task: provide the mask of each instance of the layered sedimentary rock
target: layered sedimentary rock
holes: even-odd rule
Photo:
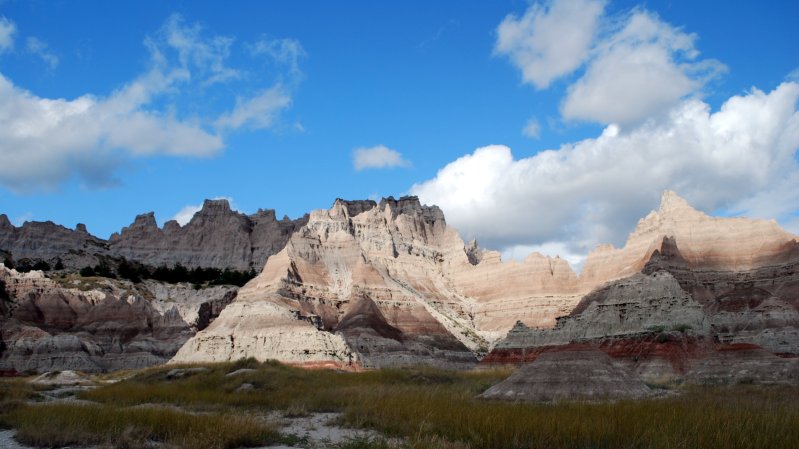
[[[542,354],[579,344],[599,349],[625,362],[647,378],[654,379],[682,376],[726,344],[753,343],[777,355],[799,356],[799,278],[797,272],[799,261],[799,246],[794,236],[781,230],[773,222],[748,220],[739,218],[712,218],[694,210],[674,194],[666,191],[659,211],[653,212],[640,222],[623,249],[601,249],[590,256],[580,280],[583,285],[591,285],[601,279],[612,279],[583,297],[569,315],[558,319],[554,329],[534,329],[519,322],[484,361],[521,363],[532,361]]]
[[[687,375],[685,380],[689,383],[700,384],[766,384],[799,385],[799,358],[781,358],[755,345],[747,344],[734,344],[720,347],[717,351],[697,364]]]
[[[306,217],[291,221],[286,217],[278,221],[273,210],[261,210],[250,216],[231,210],[227,200],[205,200],[202,209],[183,227],[175,221],[166,222],[162,230],[158,227],[153,213],[139,215],[131,225],[109,238],[109,247],[113,254],[152,266],[181,264],[189,268],[202,267],[229,268],[245,271],[251,269],[261,270],[268,257],[281,250],[292,233],[306,222]]]
[[[453,366],[476,362],[468,346],[476,348],[481,342],[468,320],[467,302],[453,289],[445,275],[444,261],[450,252],[458,253],[467,261],[463,243],[454,231],[446,226],[442,212],[436,207],[422,206],[416,198],[389,199],[380,202],[337,200],[330,210],[313,211],[307,225],[294,235],[282,251],[269,259],[262,273],[242,289],[234,302],[224,310],[217,320],[187,343],[175,357],[175,362],[228,360],[244,356],[271,358],[297,363],[320,363],[357,364],[368,367],[390,366],[423,362]]]
[[[478,397],[485,399],[497,399],[515,401],[546,402],[572,401],[576,400],[591,401],[627,399],[636,399],[654,395],[651,389],[638,377],[627,368],[615,362],[603,352],[590,349],[577,349],[545,353],[532,362],[519,369],[507,379],[493,386]]]
[[[665,191],[662,197],[660,207],[639,221],[623,248],[617,249],[610,245],[601,245],[587,257],[581,276],[581,283],[592,288],[610,280],[622,278],[641,271],[656,250],[660,249],[664,238],[669,237],[678,243],[682,257],[690,269],[742,271],[794,260],[799,256],[795,236],[781,229],[774,221],[711,217],[691,207],[687,202],[672,191]]]
[[[235,288],[221,287],[197,290],[187,283],[183,286],[164,286],[152,281],[135,285],[128,282],[97,279],[74,279],[66,285],[45,277],[41,271],[19,273],[0,264],[0,279],[4,294],[0,295],[4,306],[0,318],[0,370],[43,371],[72,369],[93,372],[144,367],[167,362],[194,332],[197,327],[214,319],[213,312],[201,317],[203,306],[212,309],[220,303],[229,302],[235,295]]]

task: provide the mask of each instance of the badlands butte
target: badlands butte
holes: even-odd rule
[[[229,361],[249,357],[301,365],[362,369],[423,364],[465,369],[480,364],[539,364],[539,373],[590,370],[638,379],[720,382],[799,383],[799,240],[772,221],[711,217],[693,208],[675,193],[666,191],[658,209],[639,221],[622,249],[603,244],[589,254],[579,275],[565,260],[532,253],[524,261],[502,261],[498,252],[484,250],[474,242],[464,242],[438,207],[422,205],[417,197],[387,198],[379,202],[336,200],[329,210],[317,210],[297,220],[277,219],[271,209],[248,216],[231,210],[226,200],[209,200],[184,227],[172,221],[159,228],[152,213],[138,216],[133,224],[105,240],[90,235],[82,224],[73,230],[50,223],[28,222],[17,228],[0,214],[0,255],[7,261],[0,269],[0,367],[6,373],[72,369],[95,372],[168,363]],[[547,395],[523,384],[532,380],[520,372],[484,393],[485,397],[520,398]],[[204,273],[249,273],[254,277],[241,287],[202,278]],[[152,275],[157,271],[198,275],[187,283]]]

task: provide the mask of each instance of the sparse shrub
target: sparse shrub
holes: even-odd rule
[[[677,331],[683,333],[687,331],[692,329],[692,326],[691,326],[687,324],[678,324],[672,327],[672,331]]]
[[[79,271],[80,276],[85,277],[92,277],[96,275],[94,268],[89,266],[86,266]]]

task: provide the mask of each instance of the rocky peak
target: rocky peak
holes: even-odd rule
[[[158,228],[157,221],[156,223],[154,212],[149,212],[144,214],[140,214],[136,216],[132,225],[131,224],[131,228],[150,229],[154,228]]]
[[[338,197],[334,202],[333,206],[331,209],[331,216],[337,215],[341,212],[346,212],[346,217],[353,217],[370,210],[377,206],[377,202],[370,200],[345,200]]]
[[[258,209],[258,211],[254,214],[249,217],[252,220],[256,222],[272,222],[276,221],[276,211],[273,209]],[[283,221],[289,220],[288,216],[284,216]]]
[[[202,208],[195,215],[209,216],[220,215],[229,215],[233,212],[227,199],[205,199]]]
[[[163,229],[164,233],[169,234],[171,234],[177,232],[181,229],[181,225],[175,220],[170,220],[166,222],[165,223]]]
[[[419,218],[426,223],[433,225],[439,222],[442,226],[446,225],[444,214],[438,206],[431,206],[423,205],[417,196],[404,196],[397,200],[390,196],[382,199],[379,206],[380,210],[390,210],[392,218],[393,219],[401,215],[406,215]]]
[[[483,257],[483,251],[479,247],[475,238],[468,243],[464,246],[464,250],[466,254],[470,264],[474,265],[478,265],[481,261]]]
[[[0,229],[9,228],[13,227],[12,226],[6,214],[0,214]]]
[[[82,223],[78,223],[76,226],[75,231],[84,234],[88,234],[88,231],[86,225]]]

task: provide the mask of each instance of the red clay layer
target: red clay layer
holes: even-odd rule
[[[487,365],[507,364],[518,365],[535,361],[542,353],[554,351],[564,351],[594,349],[599,349],[614,358],[627,360],[634,363],[652,360],[664,360],[669,362],[675,372],[685,373],[690,366],[691,362],[699,360],[716,350],[718,345],[712,340],[708,338],[689,336],[676,336],[669,334],[654,334],[639,338],[608,338],[589,342],[531,348],[495,349],[482,360],[480,364]]]

